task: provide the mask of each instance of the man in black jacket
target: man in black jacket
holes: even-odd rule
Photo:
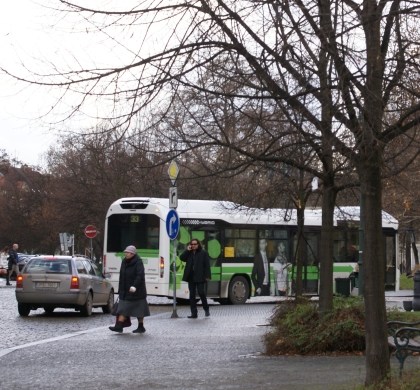
[[[18,262],[18,254],[17,252],[18,248],[18,244],[14,244],[12,250],[11,248],[9,252],[8,263],[8,270],[7,281],[6,285],[11,285],[10,280],[11,275],[12,276],[14,270],[16,274],[16,279],[19,273]]]
[[[205,283],[211,280],[211,275],[209,257],[208,253],[202,248],[198,239],[192,239],[186,250],[180,255],[180,259],[186,263],[183,277],[183,281],[188,282],[191,314],[188,318],[197,318],[198,316],[196,297],[196,289],[202,302],[206,317],[210,316],[209,307],[204,290]]]

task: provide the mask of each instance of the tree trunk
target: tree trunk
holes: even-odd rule
[[[300,298],[303,294],[303,262],[305,243],[304,236],[304,219],[305,205],[301,201],[297,209],[297,237],[296,260],[296,277],[295,281],[296,301],[298,304]]]
[[[381,173],[383,145],[377,140],[383,129],[384,107],[382,97],[382,91],[384,71],[384,60],[381,43],[381,20],[380,15],[381,5],[374,0],[366,0],[363,4],[363,9],[361,13],[366,42],[366,80],[363,111],[361,112],[363,121],[358,139],[360,159],[358,165],[363,208],[361,217],[363,222],[363,282],[362,290],[365,302],[366,363],[366,386],[378,385],[386,380],[390,370],[389,351],[387,339],[384,268],[382,222],[382,192]]]
[[[320,276],[319,309],[321,318],[325,313],[333,308],[333,243],[334,237],[333,233],[334,211],[336,193],[334,189],[334,169],[332,143],[331,144],[332,134],[331,130],[332,122],[331,108],[332,104],[331,90],[329,86],[328,68],[329,62],[329,56],[326,42],[324,39],[321,44],[321,48],[319,56],[319,69],[321,90],[322,116],[322,147],[323,185],[322,208],[322,221],[320,251]],[[329,32],[331,28],[328,13],[329,7],[327,3],[321,1],[319,4],[320,24],[322,29]]]
[[[321,317],[326,311],[332,310],[333,304],[333,258],[334,222],[334,210],[336,194],[331,184],[324,181],[323,186],[322,209],[322,223],[320,249],[320,281],[319,304],[319,309]]]
[[[381,216],[382,211],[381,194],[381,160],[380,151],[371,151],[365,155],[366,157],[361,176],[361,196],[363,197],[364,211],[362,216],[364,232],[363,246],[364,250],[363,259],[363,292],[365,304],[366,361],[366,386],[381,383],[387,376],[390,370],[389,351],[387,340],[384,269],[383,254],[383,240]]]

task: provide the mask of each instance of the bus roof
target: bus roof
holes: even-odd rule
[[[206,219],[218,219],[235,224],[255,224],[278,225],[297,225],[297,214],[296,210],[288,209],[266,209],[250,208],[236,204],[232,202],[220,201],[178,199],[177,213],[181,219]],[[157,208],[162,213],[160,217],[164,218],[169,210],[169,200],[165,198],[132,197],[134,198],[122,198],[114,202],[107,215],[124,212],[122,208],[117,212],[114,208],[111,213],[111,208],[116,205],[127,204],[143,204]],[[334,225],[341,221],[351,221],[358,222],[360,218],[360,207],[356,206],[335,207],[334,218]],[[322,212],[320,208],[305,208],[305,226],[321,226],[322,222]],[[392,216],[384,211],[382,211],[382,228],[389,228],[398,229],[398,221]]]

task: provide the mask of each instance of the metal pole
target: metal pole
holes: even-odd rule
[[[92,241],[92,237],[90,240],[90,259],[93,260],[93,250]]]
[[[178,318],[176,306],[176,267],[177,247],[177,239],[173,240],[173,312],[171,318]]]

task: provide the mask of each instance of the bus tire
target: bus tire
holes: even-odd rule
[[[230,283],[229,286],[228,298],[231,304],[244,304],[248,298],[250,290],[248,282],[245,277],[241,276],[235,276]]]

